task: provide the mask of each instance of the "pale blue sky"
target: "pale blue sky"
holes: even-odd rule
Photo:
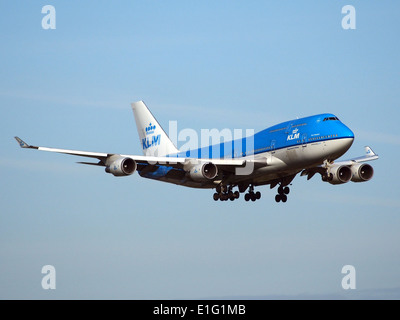
[[[2,113],[0,120],[0,298],[35,299],[176,299],[278,297],[400,298],[400,212],[398,159],[400,142],[397,131],[400,106],[399,18],[400,4],[396,1],[118,1],[4,1],[0,1],[0,105]],[[261,186],[262,199],[252,204],[244,201],[213,202],[211,190],[196,190],[144,179],[137,176],[115,178],[100,168],[78,165],[82,158],[20,149],[13,138],[16,134],[32,144],[72,149],[130,154],[142,154],[130,103],[143,99],[166,131],[170,120],[178,120],[178,129],[231,128],[260,130],[281,121],[324,112],[334,113],[355,132],[356,140],[344,158],[363,155],[363,146],[370,145],[381,158],[374,162],[375,176],[369,183],[332,186],[316,177],[309,181],[302,177],[295,178],[287,204],[274,203],[275,191]],[[350,292],[341,289],[342,267],[349,264],[357,269],[357,289]],[[43,290],[41,268],[48,263],[56,268],[57,290]],[[356,30],[341,29],[342,7],[351,3],[356,9]],[[56,10],[56,30],[42,30],[42,6],[52,4]]]

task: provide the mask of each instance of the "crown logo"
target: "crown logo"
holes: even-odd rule
[[[154,133],[154,131],[156,127],[156,126],[151,124],[150,122],[148,127],[147,125],[146,129],[145,127],[146,135]]]
[[[299,129],[297,128],[293,130],[293,134],[296,134],[297,133]]]

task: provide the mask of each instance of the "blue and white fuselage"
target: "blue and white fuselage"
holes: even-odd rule
[[[116,176],[128,176],[137,171],[142,177],[194,188],[215,188],[214,200],[236,200],[240,193],[249,190],[245,195],[245,201],[261,199],[260,191],[254,192],[254,187],[267,184],[272,188],[278,185],[278,194],[274,197],[277,202],[287,202],[288,186],[298,173],[310,179],[317,173],[321,175],[323,181],[333,184],[342,184],[349,181],[358,182],[369,181],[373,175],[373,168],[364,162],[377,159],[377,155],[368,146],[364,156],[345,161],[334,161],[345,153],[352,145],[354,138],[354,133],[333,114],[321,114],[284,122],[261,131],[251,136],[184,151],[179,151],[146,106],[142,100],[131,104],[140,140],[144,155],[129,155],[71,150],[34,146],[28,144],[19,138],[15,137],[21,147],[97,159],[99,162],[78,162],[86,165],[105,166],[105,171]],[[237,192],[232,190],[238,186]]]
[[[253,172],[247,176],[236,176],[229,179],[231,183],[245,181],[251,178],[253,185],[267,184],[280,177],[293,175],[304,169],[322,164],[325,160],[332,162],[344,154],[352,145],[354,138],[354,133],[333,114],[321,114],[285,122],[260,131],[253,136],[226,142],[205,147],[169,155],[170,157],[208,159],[262,159],[269,165],[259,168],[255,167]],[[183,174],[178,179],[176,174],[169,174],[172,178],[168,177],[169,171],[178,169],[160,165],[156,171],[139,173],[143,177],[175,183],[192,187],[215,188],[215,184],[207,181],[196,182]]]

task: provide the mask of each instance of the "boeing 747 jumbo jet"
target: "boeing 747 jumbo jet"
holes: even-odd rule
[[[91,152],[33,146],[28,144],[19,138],[15,137],[21,147],[97,159],[99,162],[77,162],[79,163],[106,167],[105,171],[116,176],[128,176],[137,171],[141,177],[172,183],[188,187],[216,189],[212,199],[224,201],[238,199],[240,193],[247,192],[244,197],[246,201],[255,201],[261,197],[261,193],[253,191],[256,186],[269,185],[271,189],[278,186],[275,202],[286,202],[290,190],[288,186],[299,172],[310,180],[317,172],[322,177],[322,181],[335,185],[350,182],[366,182],[373,177],[373,167],[365,162],[379,158],[370,147],[365,147],[366,155],[349,160],[335,162],[353,145],[354,133],[333,114],[321,114],[285,122],[263,130],[251,136],[182,152],[177,149],[142,100],[131,104],[133,111],[144,155],[124,155],[120,154]],[[237,187],[237,191],[232,190]]]

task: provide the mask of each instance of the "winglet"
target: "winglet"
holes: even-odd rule
[[[365,146],[365,147],[366,156],[373,157],[371,156],[376,156],[376,155],[373,151],[369,146]]]
[[[18,137],[16,136],[14,137],[22,149],[23,148],[29,148],[38,149],[38,147],[32,146],[28,144]]]

